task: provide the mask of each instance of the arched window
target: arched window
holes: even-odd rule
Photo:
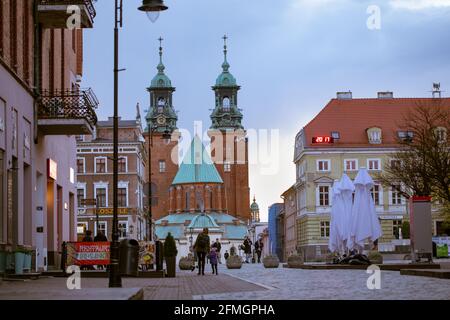
[[[213,208],[213,194],[212,190],[209,190],[208,198],[209,204],[209,206],[212,210]]]
[[[229,110],[231,105],[230,100],[230,98],[228,97],[224,97],[222,103],[223,101],[222,105],[224,110]]]
[[[185,206],[186,211],[189,211],[190,209],[190,192],[188,191],[186,191],[185,196],[185,200],[186,208]]]

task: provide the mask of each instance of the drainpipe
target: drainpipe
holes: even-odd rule
[[[42,27],[38,21],[38,0],[33,0],[33,6],[34,28],[34,44],[33,49],[34,53],[33,78],[34,89],[33,87],[34,97],[34,102],[33,106],[34,108],[33,112],[34,122],[33,130],[34,136],[34,141],[36,145],[38,142],[38,111],[41,89],[40,77],[41,55],[41,37]]]

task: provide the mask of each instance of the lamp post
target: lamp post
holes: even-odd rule
[[[110,255],[109,284],[109,288],[117,288],[122,287],[121,277],[119,267],[119,241],[118,218],[118,121],[118,73],[124,69],[119,69],[119,30],[122,26],[123,18],[123,0],[115,0],[115,17],[114,40],[114,105],[113,128],[113,215],[112,238],[110,250]],[[163,0],[143,0],[143,4],[138,10],[146,12],[160,12],[168,9],[168,7],[164,5]]]

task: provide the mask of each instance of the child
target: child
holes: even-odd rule
[[[218,261],[218,258],[216,250],[218,250],[217,249],[213,247],[208,255],[208,257],[212,266],[212,268],[213,272],[211,273],[218,275],[217,265]]]

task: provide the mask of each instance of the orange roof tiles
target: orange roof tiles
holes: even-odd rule
[[[397,132],[400,128],[404,115],[413,110],[418,104],[423,105],[432,105],[440,102],[442,107],[446,107],[450,108],[450,98],[441,98],[437,99],[429,98],[403,98],[381,99],[375,98],[373,99],[353,99],[349,100],[337,99],[333,99],[323,108],[319,114],[304,127],[305,138],[306,140],[305,146],[310,147],[387,147],[393,147],[397,146],[396,139]],[[316,144],[312,145],[312,138],[318,136],[330,136],[332,131],[336,131],[340,133],[340,139],[331,145]],[[366,129],[376,127],[382,128],[382,144],[369,144]]]

